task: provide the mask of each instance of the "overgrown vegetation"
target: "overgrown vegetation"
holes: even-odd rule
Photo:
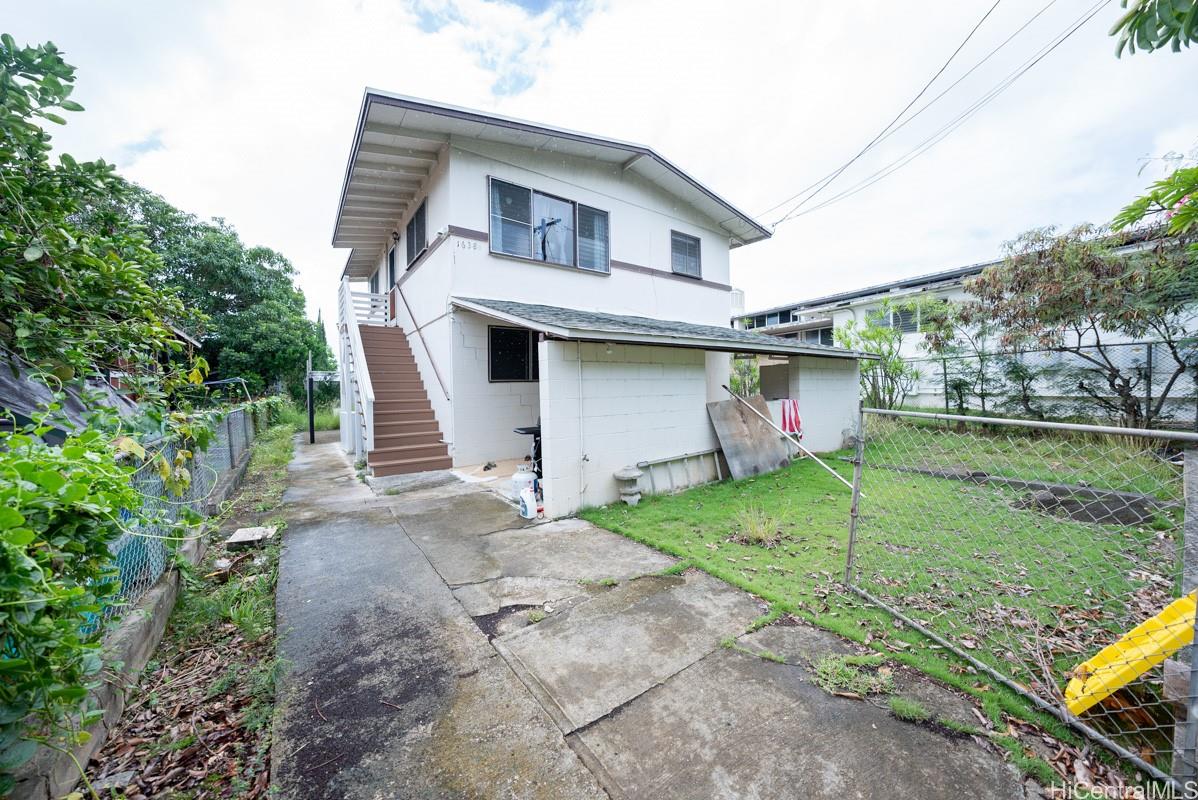
[[[308,427],[307,408],[301,404],[289,402],[280,406],[278,418],[281,424],[286,424],[296,431],[306,431]],[[315,430],[319,431],[338,430],[341,423],[336,408],[328,403],[315,407],[314,422]]]
[[[860,361],[861,387],[863,400],[868,407],[892,409],[900,407],[921,376],[918,368],[901,356],[904,321],[918,319],[921,303],[916,301],[897,303],[886,299],[879,307],[867,312],[864,321],[860,324],[851,319],[833,331],[838,346],[869,354],[875,358]]]
[[[832,694],[863,698],[873,695],[888,695],[894,691],[893,677],[889,668],[884,666],[885,658],[879,655],[827,655],[822,657],[812,665],[817,685]]]
[[[904,721],[916,723],[928,721],[933,715],[922,704],[915,700],[898,695],[893,695],[889,698],[888,706],[892,714],[897,718]]]
[[[130,694],[133,698],[117,728],[89,767],[92,780],[133,769],[135,784],[126,793],[158,797],[259,797],[268,794],[270,731],[275,699],[275,683],[283,668],[275,652],[274,592],[277,579],[278,539],[255,551],[227,552],[216,542],[236,527],[261,524],[285,526],[278,514],[292,450],[292,427],[279,423],[255,440],[243,487],[223,513],[220,534],[211,536],[209,552],[197,568],[184,570],[184,589],[159,649]]]

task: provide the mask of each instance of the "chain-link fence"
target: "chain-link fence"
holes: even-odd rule
[[[1186,710],[1198,692],[1198,671],[1189,670],[1198,568],[1198,433],[1120,430],[1116,428],[866,409],[862,415],[846,581],[851,589],[998,680],[1160,778],[1198,775],[1198,718]]]
[[[232,470],[240,466],[253,440],[268,424],[268,412],[238,408],[230,411],[216,422],[214,433],[206,450],[194,450],[184,466],[191,474],[186,490],[177,495],[169,489],[157,469],[157,460],[148,460],[134,475],[133,484],[144,500],[143,513],[148,522],[138,523],[129,511],[122,511],[122,517],[128,528],[110,547],[119,572],[120,590],[118,601],[105,608],[104,618],[118,617],[154,585],[171,564],[174,552],[179,543],[177,523],[184,517],[186,509],[201,515],[214,512],[214,494]],[[147,453],[160,454],[173,464],[179,451],[177,443],[169,440],[147,446]]]
[[[917,371],[906,404],[947,413],[986,413],[1032,419],[1198,430],[1198,344],[1191,340],[1179,342],[1134,342],[1085,346],[1070,350],[1028,350],[1019,352],[941,356],[910,359],[907,363]]]

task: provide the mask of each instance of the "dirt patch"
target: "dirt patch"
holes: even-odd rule
[[[540,604],[518,604],[504,607],[499,612],[473,617],[474,622],[489,640],[509,632],[516,628],[525,626],[517,623],[513,618],[524,617],[528,625],[527,616],[530,611],[543,609]]]

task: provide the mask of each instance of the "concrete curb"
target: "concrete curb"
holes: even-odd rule
[[[178,598],[181,580],[178,569],[171,568],[156,582],[104,637],[104,663],[109,666],[104,681],[92,694],[96,707],[104,710],[104,718],[89,729],[90,741],[73,748],[74,758],[84,767],[101,746],[124,712],[127,693],[158,646]],[[79,782],[79,770],[71,756],[64,752],[42,747],[16,774],[16,784],[9,797],[13,800],[56,800],[72,791]],[[248,450],[240,463],[215,490],[204,509],[209,514],[238,487],[249,463]],[[179,548],[179,554],[195,567],[202,558],[207,547],[200,539],[184,541]]]

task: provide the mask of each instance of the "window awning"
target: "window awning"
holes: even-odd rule
[[[695,348],[714,351],[791,356],[800,355],[850,359],[867,359],[875,356],[841,348],[801,342],[730,328],[533,304],[503,300],[453,297],[451,305],[510,324],[531,329],[559,339],[586,341],[619,342],[632,344]]]

